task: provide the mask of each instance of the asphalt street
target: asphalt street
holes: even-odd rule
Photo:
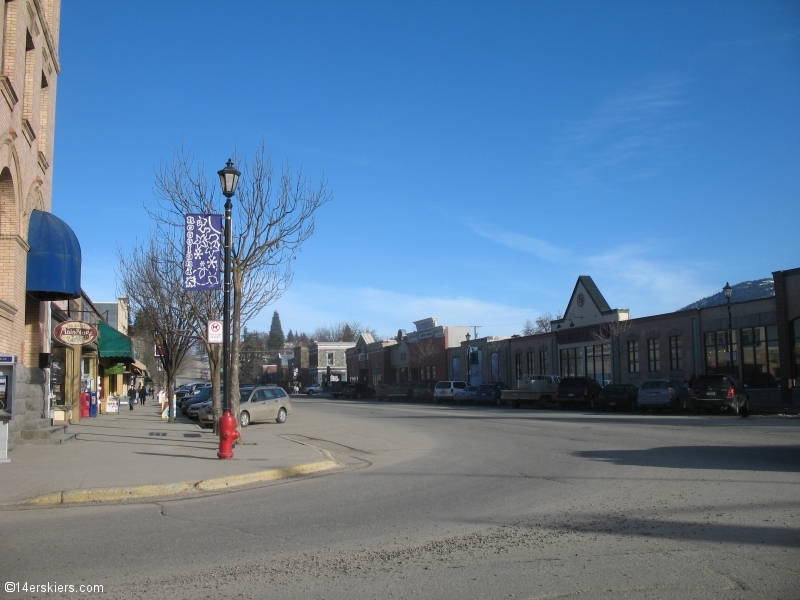
[[[0,571],[5,582],[102,585],[106,598],[577,598],[800,598],[800,418],[625,414],[441,405],[418,405],[298,397],[291,419],[285,425],[257,424],[289,440],[322,448],[349,467],[345,470],[200,498],[121,505],[0,511]],[[45,597],[19,591],[6,597]]]

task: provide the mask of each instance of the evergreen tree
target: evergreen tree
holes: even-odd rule
[[[290,329],[287,335],[286,340],[288,342],[293,343],[295,340],[295,336],[291,329]]]
[[[342,331],[341,336],[341,341],[346,342],[355,342],[355,335],[350,325],[346,323]]]
[[[285,337],[282,328],[279,315],[277,311],[274,311],[270,329],[268,346],[270,350],[278,351],[283,349],[285,341]]]

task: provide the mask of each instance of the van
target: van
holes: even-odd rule
[[[454,399],[456,390],[462,390],[466,388],[468,384],[463,381],[440,381],[436,383],[434,390],[434,402],[443,401],[448,398],[451,402]]]

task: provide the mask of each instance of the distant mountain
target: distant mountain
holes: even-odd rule
[[[733,290],[731,298],[731,302],[739,302],[771,297],[775,296],[774,287],[774,283],[772,278],[766,278],[761,280],[741,282],[732,286]],[[719,305],[723,305],[727,303],[724,293],[721,291],[713,295],[699,300],[684,307],[679,310],[689,310],[701,308],[706,308]]]

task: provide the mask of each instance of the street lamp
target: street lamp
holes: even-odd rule
[[[728,322],[728,373],[731,374],[732,370],[732,322],[730,302],[733,290],[727,281],[726,286],[722,289],[727,300]]]
[[[232,242],[231,219],[232,205],[231,198],[235,193],[240,174],[229,158],[226,166],[218,172],[223,194],[226,198],[224,220],[224,275],[223,298],[223,414],[221,421],[233,420],[230,411],[230,371],[231,367],[230,346],[230,306],[231,284],[231,254]],[[223,434],[228,432],[229,427],[223,432],[223,426],[220,422],[220,449],[218,453],[218,458],[233,458],[233,453],[230,447],[223,447],[224,440]],[[236,437],[230,440],[231,446]]]

